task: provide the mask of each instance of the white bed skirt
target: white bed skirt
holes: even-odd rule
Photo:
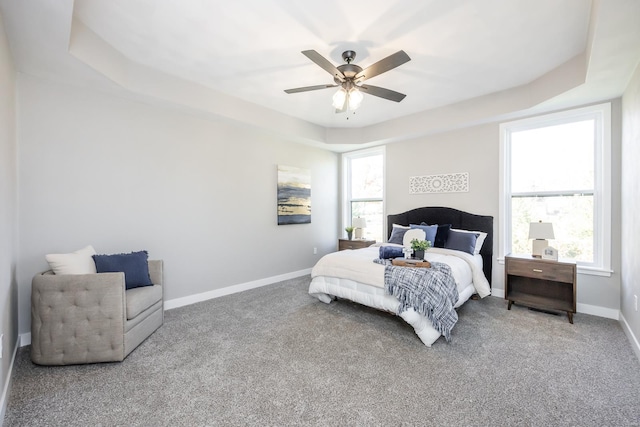
[[[328,304],[333,300],[333,296],[346,299],[380,310],[396,314],[400,303],[395,297],[385,294],[384,289],[347,279],[325,276],[317,276],[312,279],[309,289],[309,294]],[[425,345],[429,347],[442,335],[435,330],[430,320],[412,309],[402,312],[399,316],[412,326],[418,336]],[[459,299],[455,306],[457,308],[469,299],[475,291],[473,284],[469,284],[468,286],[459,291]]]

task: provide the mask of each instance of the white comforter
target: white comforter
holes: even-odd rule
[[[379,249],[377,245],[368,248],[335,252],[327,255],[320,259],[311,272],[312,279],[318,276],[326,276],[347,279],[381,288],[384,288],[384,266],[373,262],[379,256]],[[482,268],[482,260],[480,256],[475,257],[463,252],[438,248],[430,248],[426,254],[425,259],[429,261],[446,263],[450,266],[459,291],[472,283],[479,296],[483,298],[491,294],[490,286],[484,275]]]
[[[384,291],[384,266],[373,262],[379,255],[379,244],[368,248],[335,252],[322,257],[312,270],[312,279],[309,289],[309,294],[328,304],[337,296],[377,309],[397,313],[400,304],[398,300]],[[490,286],[482,270],[482,259],[479,255],[473,256],[462,252],[437,248],[430,248],[425,256],[428,261],[447,263],[451,268],[459,293],[459,298],[456,307],[468,300],[474,290],[481,298],[491,294]],[[428,319],[411,308],[400,313],[399,316],[412,326],[418,336],[425,345],[429,347],[441,336]]]

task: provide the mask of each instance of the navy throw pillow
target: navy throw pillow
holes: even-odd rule
[[[153,285],[149,276],[148,261],[148,255],[147,251],[140,251],[127,254],[101,255],[92,255],[96,266],[97,273],[116,272],[124,272],[125,276],[125,286],[127,290],[134,288]]]
[[[449,230],[449,235],[444,248],[466,252],[473,255],[475,249],[476,241],[479,235],[478,233],[474,233],[458,232],[453,230]]]
[[[395,224],[392,229],[392,232],[390,237],[388,241],[388,243],[400,244],[401,246],[403,243],[403,239],[404,235],[409,228],[395,226]]]
[[[451,224],[441,224],[443,225],[438,225],[438,227],[435,238],[435,242],[433,242],[433,246],[439,248],[444,248],[449,235],[449,232],[451,228]],[[422,225],[428,225],[423,222]]]

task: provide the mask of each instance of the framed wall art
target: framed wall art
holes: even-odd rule
[[[278,225],[299,224],[311,223],[311,179],[310,170],[295,167],[278,165],[277,200],[277,211]]]

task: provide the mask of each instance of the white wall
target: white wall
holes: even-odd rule
[[[623,318],[635,338],[635,346],[638,357],[640,358],[640,349],[636,340],[640,340],[640,313],[634,308],[634,295],[640,298],[640,236],[640,172],[640,66],[638,66],[622,98],[622,122],[623,126],[622,137],[622,207],[621,224],[624,231],[622,238],[622,269],[621,292],[621,310]]]
[[[10,381],[11,361],[16,347],[18,326],[17,288],[16,277],[16,231],[17,225],[16,212],[17,208],[16,183],[16,147],[15,124],[15,74],[3,23],[2,16],[0,16],[0,194],[0,334],[4,335],[2,342],[3,348],[0,363],[0,425],[2,422],[8,398],[8,385]]]
[[[221,121],[213,121],[127,99],[20,75],[18,80],[19,196],[20,238],[18,279],[20,294],[20,333],[28,332],[30,327],[29,302],[31,277],[47,267],[44,254],[72,251],[90,244],[101,254],[147,249],[151,258],[165,260],[166,301],[310,268],[320,256],[335,249],[338,230],[338,158],[335,153],[283,141],[257,131]],[[276,226],[276,181],[278,163],[310,169],[312,177],[312,224]],[[318,254],[313,256],[313,247],[318,247]]]
[[[388,145],[386,158],[387,166],[386,208],[389,215],[422,206],[447,206],[477,214],[494,216],[494,257],[492,285],[499,295],[504,293],[504,267],[497,261],[499,234],[499,123],[492,123]],[[612,180],[612,229],[607,233],[612,239],[612,262],[614,273],[610,278],[583,274],[578,275],[577,295],[578,311],[609,317],[617,317],[620,294],[620,179],[619,171],[620,157],[620,101],[612,101],[612,159],[614,176]],[[410,195],[408,191],[409,177],[414,176],[450,173],[468,172],[470,192],[464,193]]]

